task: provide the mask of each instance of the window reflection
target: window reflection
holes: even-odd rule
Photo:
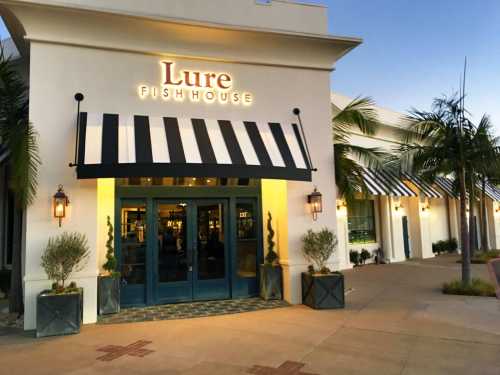
[[[158,205],[158,270],[159,282],[165,282],[186,281],[188,277],[187,244],[186,211],[186,203],[180,203],[178,204],[162,204]]]
[[[197,210],[198,244],[198,280],[217,279],[225,278],[225,248],[223,214],[223,204],[213,204],[211,205],[200,205]]]
[[[145,280],[146,246],[146,209],[145,204],[132,204],[124,203],[121,212],[121,271],[122,281],[127,284],[144,284]]]
[[[237,210],[236,214],[237,220],[237,272],[240,277],[256,277],[257,269],[257,250],[258,246],[257,229],[257,223],[255,209],[253,203],[237,203]]]
[[[175,186],[198,187],[205,187],[228,186],[232,187],[237,186],[251,186],[253,187],[258,186],[258,179],[238,178],[226,178],[204,177],[132,177],[130,178],[120,178],[116,179],[117,186]]]

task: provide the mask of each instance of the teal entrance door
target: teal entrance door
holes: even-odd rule
[[[160,200],[155,202],[155,223],[154,234],[155,242],[152,247],[153,287],[152,294],[155,303],[165,303],[195,300],[224,299],[230,297],[229,279],[228,220],[228,203],[224,200],[209,199],[211,200]]]

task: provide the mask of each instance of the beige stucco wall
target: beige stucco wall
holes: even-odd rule
[[[241,27],[256,27],[270,29],[319,34],[326,34],[328,30],[327,13],[327,8],[323,6],[303,3],[287,0],[273,0],[268,4],[260,4],[255,0],[140,0],[27,0],[19,0],[19,2],[30,4],[40,4],[89,9],[139,16],[172,19],[201,22],[208,22],[223,25],[231,25]]]
[[[104,215],[113,210],[111,203],[99,201],[99,196],[113,199],[108,190],[99,190],[97,180],[77,180],[68,163],[73,160],[76,104],[73,98],[77,91],[85,94],[82,111],[128,114],[147,114],[153,116],[196,117],[235,120],[272,121],[286,123],[297,122],[291,110],[298,106],[302,111],[302,117],[314,164],[319,170],[313,174],[313,182],[287,182],[288,230],[282,261],[285,273],[285,298],[292,303],[300,303],[300,274],[307,266],[300,253],[300,238],[307,229],[336,228],[335,200],[325,198],[334,196],[333,151],[331,146],[329,69],[309,69],[307,65],[324,65],[329,59],[331,68],[336,47],[311,43],[308,60],[292,42],[274,49],[274,39],[260,43],[258,34],[250,44],[245,44],[249,37],[233,33],[199,34],[200,29],[189,29],[183,34],[162,33],[172,26],[143,20],[128,21],[110,16],[93,16],[82,20],[80,13],[50,11],[12,6],[14,11],[25,26],[28,36],[38,35],[39,40],[31,39],[30,116],[40,135],[40,153],[43,163],[40,172],[38,199],[28,210],[26,218],[25,329],[35,328],[36,295],[50,284],[40,265],[40,255],[49,237],[67,231],[78,231],[86,234],[92,251],[86,267],[72,278],[85,289],[84,323],[96,321],[96,278],[103,259],[106,234]],[[140,99],[137,94],[138,84],[159,85],[161,77],[158,51],[166,53],[178,66],[186,69],[229,72],[234,78],[234,90],[252,92],[254,99],[253,106],[241,106]],[[52,216],[51,198],[59,184],[63,184],[71,202],[67,218],[60,229]],[[305,202],[315,186],[323,195],[323,212],[314,222]],[[337,253],[329,264],[336,269],[342,254]],[[303,64],[300,69],[282,66],[286,61]],[[229,56],[239,61],[214,61],[215,56]],[[196,58],[171,58],[180,54],[196,55]],[[115,42],[119,46],[125,46],[127,50],[106,47]],[[269,61],[280,62],[276,65],[265,65],[266,53]],[[298,39],[297,45],[308,44],[302,39]],[[258,60],[254,63],[247,58],[251,55]]]

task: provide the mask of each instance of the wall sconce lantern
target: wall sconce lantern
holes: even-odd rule
[[[426,212],[426,211],[430,210],[430,204],[428,201],[426,202],[422,205],[422,212]]]
[[[53,197],[53,201],[54,211],[53,213],[55,218],[59,220],[59,227],[61,227],[62,219],[65,218],[66,214],[66,208],[69,204],[69,200],[63,189],[63,185],[59,185],[56,193]]]
[[[346,202],[343,200],[337,200],[337,209],[338,211],[342,210],[342,209],[347,207]]]
[[[313,220],[317,220],[317,214],[322,212],[322,193],[318,192],[316,187],[315,187],[313,192],[309,195],[308,196],[308,203],[310,204],[312,213],[313,215]]]
[[[403,209],[403,206],[401,202],[400,201],[396,201],[394,204],[394,209],[395,211],[399,211],[402,207]]]

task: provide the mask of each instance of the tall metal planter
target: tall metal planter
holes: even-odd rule
[[[328,309],[345,308],[344,277],[341,273],[334,273],[322,275],[316,275],[308,273],[302,273],[302,303],[314,309]]]
[[[50,291],[44,291],[37,296],[37,320],[36,337],[58,336],[79,333],[82,324],[83,316],[83,288],[77,292],[58,294],[54,294]]]
[[[283,283],[282,270],[281,266],[275,265],[264,264],[260,266],[260,295],[262,299],[267,300],[281,300],[283,297],[282,287]]]
[[[120,311],[120,277],[102,276],[98,276],[98,311],[99,315],[105,315],[117,313]]]

